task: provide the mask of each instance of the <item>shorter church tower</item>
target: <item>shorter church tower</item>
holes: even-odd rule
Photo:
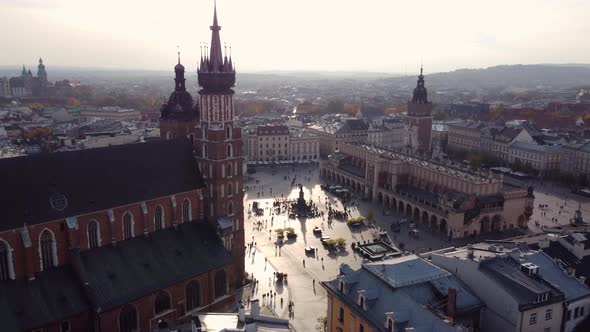
[[[39,60],[37,75],[41,88],[46,88],[48,83],[47,73],[41,57]]]
[[[174,67],[175,75],[175,89],[170,96],[167,102],[161,106],[160,129],[160,136],[165,139],[172,139],[184,137],[188,137],[192,140],[194,128],[198,120],[198,106],[194,104],[192,96],[186,89],[185,82],[185,69],[180,60],[180,53],[178,53],[178,64]]]
[[[407,107],[406,126],[408,131],[410,148],[414,151],[430,154],[431,144],[432,120],[432,104],[428,101],[427,92],[425,85],[422,66],[421,68],[416,87],[413,92],[412,100],[407,103]]]

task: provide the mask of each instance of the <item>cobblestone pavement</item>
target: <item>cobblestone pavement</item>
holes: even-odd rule
[[[540,232],[544,229],[559,226],[568,225],[573,217],[576,210],[581,206],[583,216],[586,222],[590,222],[590,198],[571,193],[568,188],[551,183],[540,181],[531,181],[525,182],[513,180],[509,181],[533,186],[534,190],[535,200],[534,210],[528,224],[530,229],[536,232]],[[549,206],[540,208],[540,204]]]
[[[287,197],[294,200],[298,197],[297,184],[302,184],[306,200],[311,200],[327,215],[327,202],[331,203],[332,207],[342,211],[343,207],[341,201],[332,194],[322,191],[319,185],[325,183],[320,180],[317,166],[305,166],[294,169],[283,167],[260,169],[254,174],[247,177],[245,182],[246,194],[244,200],[246,241],[255,242],[256,254],[246,256],[246,270],[259,280],[259,290],[256,296],[262,300],[261,295],[271,289],[284,298],[284,304],[281,308],[274,298],[269,306],[281,317],[292,319],[292,325],[299,331],[314,331],[318,318],[326,315],[327,309],[326,293],[318,282],[332,279],[337,276],[340,264],[346,263],[355,269],[360,267],[362,259],[349,249],[352,242],[371,240],[376,236],[378,227],[386,230],[396,246],[403,242],[406,250],[418,253],[453,246],[459,246],[488,239],[499,239],[517,235],[514,231],[494,234],[486,234],[482,237],[450,241],[441,233],[420,227],[420,238],[409,237],[407,228],[402,228],[400,233],[389,232],[392,222],[402,220],[402,216],[384,211],[382,207],[374,203],[353,199],[355,206],[351,208],[352,216],[366,216],[371,209],[375,217],[375,225],[366,226],[354,231],[344,222],[335,221],[330,225],[322,218],[289,219],[286,214],[272,215],[272,205],[274,198]],[[323,229],[323,233],[335,238],[341,237],[347,240],[346,249],[330,255],[312,230],[316,226]],[[298,235],[296,239],[288,240],[281,246],[277,246],[276,228],[293,227]],[[269,284],[269,278],[276,271],[288,273],[287,284]],[[264,211],[264,215],[258,216],[248,213],[255,200]],[[308,245],[317,248],[317,255],[306,254],[305,249]],[[287,306],[290,300],[294,302],[294,312],[290,316]],[[263,262],[266,257],[268,262],[265,271]],[[280,294],[277,287],[282,287]],[[589,202],[586,209],[590,209]]]

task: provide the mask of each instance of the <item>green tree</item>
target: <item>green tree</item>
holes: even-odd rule
[[[482,159],[479,155],[475,154],[470,154],[468,158],[469,163],[472,171],[475,171],[481,168]]]
[[[333,98],[335,99],[330,100],[326,108],[327,113],[334,114],[343,113],[344,109],[344,104],[342,100],[338,98]]]
[[[327,316],[324,316],[317,318],[316,331],[317,332],[327,332]]]
[[[449,116],[448,115],[446,112],[442,111],[435,111],[433,115],[433,120],[442,121],[447,120]]]
[[[367,214],[366,221],[367,219],[368,224],[370,224],[374,222],[374,213],[372,209],[370,209]]]

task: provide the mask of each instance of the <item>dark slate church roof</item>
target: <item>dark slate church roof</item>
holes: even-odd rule
[[[192,146],[188,140],[158,141],[85,150],[34,155],[0,160],[0,181],[2,188],[0,203],[3,213],[0,231],[16,228],[26,223],[35,224],[102,210],[155,198],[189,191],[204,187],[204,182],[193,157]]]
[[[119,243],[115,246],[105,246],[81,253],[77,258],[81,264],[81,278],[83,283],[88,283],[89,296],[94,307],[106,310],[130,302],[147,294],[169,286],[206,272],[232,263],[232,258],[221,242],[212,226],[204,222],[190,222],[181,224],[176,229],[172,228],[152,233],[148,237],[140,236]]]
[[[76,272],[70,265],[50,269],[39,273],[33,281],[21,280],[0,281],[0,320],[3,332],[29,330],[53,322],[64,320],[81,313],[99,310],[106,311],[211,270],[230,264],[233,259],[221,242],[212,226],[204,222],[193,221],[152,233],[148,236],[140,236],[119,242],[114,246],[108,245],[80,253],[75,251],[73,265],[79,267]]]
[[[75,274],[71,266],[56,267],[43,272],[36,279],[29,281],[25,279],[0,281],[0,321],[2,325],[1,331],[16,331],[29,330],[51,322],[58,321],[90,310],[90,306],[85,296],[81,285],[77,282]]]

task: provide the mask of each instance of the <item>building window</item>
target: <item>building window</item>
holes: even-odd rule
[[[207,146],[205,143],[203,146],[203,158],[207,158],[208,157],[208,153]]]
[[[359,332],[364,332],[364,326],[361,322],[359,325]]]
[[[233,193],[233,189],[231,181],[229,184],[228,182],[227,188],[228,196],[231,196]]]
[[[13,277],[12,257],[10,246],[4,241],[0,239],[0,281],[12,279]]]
[[[227,157],[230,158],[231,158],[233,153],[232,149],[232,145],[230,144],[228,144],[227,147]]]
[[[182,209],[182,220],[183,222],[187,222],[191,220],[191,204],[189,199],[185,199],[183,202]]]
[[[546,310],[545,319],[547,320],[551,320],[552,316],[552,309],[548,309]]]
[[[199,307],[201,303],[201,291],[199,282],[195,281],[190,281],[186,287],[186,310],[189,311],[191,310]]]
[[[63,332],[70,332],[71,330],[70,326],[70,322],[68,321],[62,321],[60,325],[60,331]]]
[[[163,208],[159,205],[157,205],[154,214],[155,231],[156,230],[157,231],[163,229],[164,227]]]
[[[46,229],[40,234],[40,249],[41,267],[41,271],[57,265],[56,245],[54,236],[52,232]]]
[[[231,137],[231,126],[227,126],[229,127],[226,127],[226,139],[230,139]]]
[[[134,332],[138,331],[138,326],[137,322],[138,322],[136,309],[131,305],[127,305],[122,308],[119,317],[119,332]]]
[[[124,239],[129,239],[133,237],[134,236],[133,227],[133,217],[131,213],[127,212],[126,212],[123,217],[123,231]]]
[[[532,325],[536,324],[537,320],[537,315],[536,313],[532,313],[530,316],[529,320],[529,324]]]
[[[580,307],[580,316],[584,316],[584,307],[582,307],[584,306]]]
[[[394,325],[393,321],[391,317],[388,317],[387,322],[387,331],[390,332],[394,332]]]
[[[339,309],[339,313],[338,320],[341,322],[345,321],[344,320],[344,309],[341,305]]]
[[[574,311],[574,319],[578,318],[579,314],[579,307],[576,307]]]
[[[363,295],[360,295],[359,298],[359,306],[363,309],[365,309],[365,299]]]
[[[171,308],[171,301],[170,297],[166,292],[162,291],[157,294],[154,304],[154,311],[156,315],[157,315]]]
[[[226,272],[223,270],[219,270],[215,275],[214,282],[215,280],[215,298],[218,298],[227,294],[227,283]]]
[[[233,202],[230,201],[228,204],[228,215],[231,216],[234,214],[233,206]]]
[[[345,289],[344,281],[340,280],[339,285],[339,290],[344,293],[344,287]]]
[[[89,249],[95,248],[99,246],[100,244],[100,236],[99,225],[97,221],[92,219],[88,225],[88,241]]]
[[[227,171],[226,172],[227,176],[230,177],[232,176],[232,167],[231,163],[228,163],[226,166]]]

